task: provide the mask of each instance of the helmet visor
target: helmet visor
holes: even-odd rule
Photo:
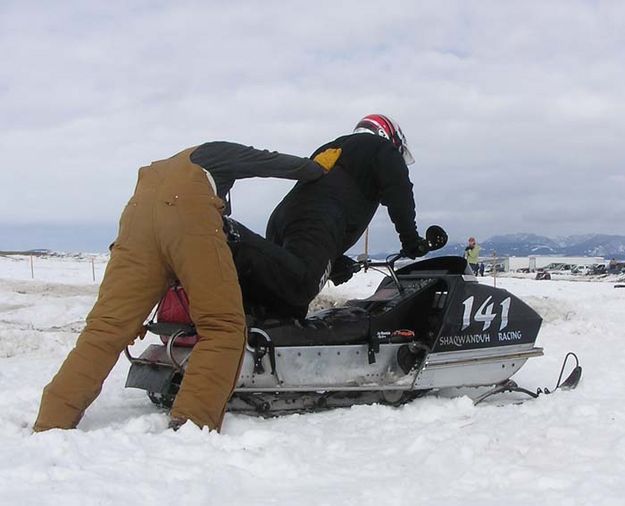
[[[390,119],[395,130],[396,134],[395,143],[403,157],[406,165],[410,165],[415,162],[414,158],[408,146],[406,138],[398,124],[394,120]]]
[[[403,157],[406,164],[406,165],[410,165],[415,163],[415,162],[414,158],[407,145],[407,144],[404,143],[402,147],[401,153]]]

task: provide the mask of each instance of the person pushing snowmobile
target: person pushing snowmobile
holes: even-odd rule
[[[237,379],[246,340],[245,319],[237,276],[223,230],[222,212],[224,208],[223,199],[236,180],[255,176],[313,180],[326,174],[324,168],[311,160],[226,142],[210,142],[183,151],[172,157],[141,168],[135,192],[121,216],[119,234],[114,244],[97,300],[87,319],[87,325],[55,377],[44,389],[38,416],[33,429],[38,432],[55,428],[68,429],[76,427],[87,408],[97,397],[107,376],[124,348],[133,342],[144,330],[143,324],[150,311],[162,297],[175,279],[179,280],[189,296],[189,311],[195,324],[199,338],[188,364],[188,371],[171,412],[171,426],[175,428],[188,420],[211,429],[220,429],[226,404]]]
[[[416,217],[414,197],[407,166],[414,162],[402,130],[394,120],[381,114],[370,114],[360,120],[352,134],[342,136],[318,148],[310,157],[333,170],[316,182],[299,182],[285,197],[272,213],[267,226],[266,240],[239,224],[234,227],[240,238],[231,244],[247,311],[260,313],[260,317],[290,317],[301,319],[305,317],[310,303],[329,278],[336,284],[346,282],[353,274],[353,261],[344,254],[362,235],[380,204],[386,207],[401,241],[403,254],[411,258],[425,255],[429,249],[427,241],[418,234],[415,222]]]

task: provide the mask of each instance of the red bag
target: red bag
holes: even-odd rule
[[[168,323],[179,323],[187,325],[193,325],[189,311],[189,301],[185,291],[180,285],[175,285],[169,289],[163,298],[157,310],[157,321]],[[177,346],[193,347],[199,339],[197,335],[177,337],[174,344]],[[170,336],[160,336],[163,343],[167,344]]]

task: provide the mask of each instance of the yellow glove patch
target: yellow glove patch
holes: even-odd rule
[[[329,148],[324,151],[318,154],[314,157],[314,161],[323,167],[326,172],[329,172],[334,166],[336,162],[340,156],[342,151],[341,148]]]

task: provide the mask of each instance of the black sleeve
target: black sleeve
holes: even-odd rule
[[[252,147],[230,142],[216,141],[206,143],[198,147],[191,153],[190,158],[192,162],[201,166],[210,172],[216,183],[219,196],[223,197],[233,185],[235,180],[254,177],[274,177],[302,181],[310,181],[320,178],[326,171],[318,164],[310,159],[266,150],[259,150]]]
[[[380,193],[380,201],[387,209],[389,216],[395,227],[403,247],[415,241],[418,235],[416,225],[416,215],[412,184],[409,178],[408,169],[400,153],[389,143],[384,143],[379,149],[377,155],[376,172],[377,182]]]

